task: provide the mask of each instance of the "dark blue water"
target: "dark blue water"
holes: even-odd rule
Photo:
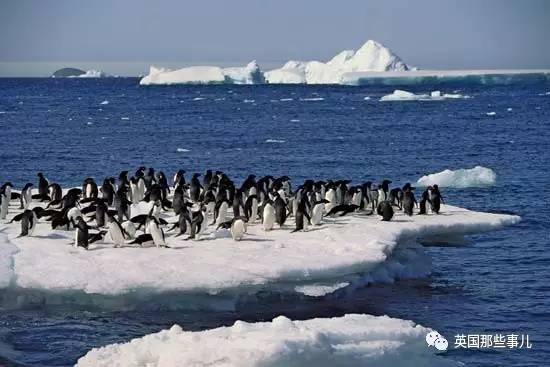
[[[473,237],[469,246],[425,248],[433,260],[433,273],[426,279],[366,287],[351,295],[313,299],[293,299],[271,295],[240,305],[236,311],[186,311],[150,309],[126,311],[78,306],[28,306],[17,309],[0,307],[0,363],[46,366],[71,365],[90,348],[131,339],[177,323],[192,331],[233,323],[236,319],[267,320],[282,313],[292,318],[331,317],[351,312],[381,314],[412,320],[440,331],[452,342],[454,334],[530,334],[533,349],[491,351],[451,350],[445,356],[476,366],[542,366],[550,357],[550,289],[549,220],[550,195],[549,172],[550,112],[550,82],[517,83],[505,86],[458,83],[401,87],[417,93],[439,89],[468,95],[474,98],[444,101],[380,103],[379,97],[394,90],[395,86],[344,87],[328,86],[217,86],[139,87],[136,79],[74,80],[28,79],[0,79],[0,182],[9,180],[19,187],[35,178],[38,169],[62,185],[78,185],[86,175],[100,179],[140,165],[153,166],[171,173],[182,167],[189,172],[220,168],[236,179],[251,173],[291,176],[296,183],[306,178],[346,178],[358,180],[390,178],[399,183],[448,168],[469,168],[480,165],[494,169],[498,176],[497,186],[480,189],[445,190],[444,194],[450,203],[482,211],[511,211],[524,217],[520,225]],[[266,143],[267,139],[284,140],[284,143]],[[316,101],[301,101],[305,98],[324,98]],[[492,110],[497,116],[486,116]]]

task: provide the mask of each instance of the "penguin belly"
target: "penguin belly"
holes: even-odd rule
[[[273,206],[269,205],[269,204],[264,207],[263,214],[263,229],[266,231],[272,230],[274,226],[275,220],[275,211],[273,207]]]
[[[252,201],[251,214],[250,222],[255,223],[257,219],[258,213],[258,203],[257,199],[253,199]]]
[[[219,210],[218,211],[218,216],[216,219],[216,225],[218,226],[223,223],[227,221],[226,216],[227,218],[227,212],[228,206],[226,202],[223,202],[220,206]]]
[[[8,213],[9,201],[9,200],[6,196],[2,196],[2,199],[0,207],[0,219],[5,219]]]
[[[312,211],[311,219],[311,223],[314,225],[320,225],[322,221],[323,211],[324,213],[325,205],[323,204],[319,204],[315,205]]]
[[[164,236],[163,235],[162,230],[154,221],[150,221],[149,226],[149,232],[151,235],[153,239],[153,241],[157,248],[166,245],[164,240]]]
[[[236,220],[232,225],[230,230],[233,240],[238,241],[240,241],[243,237],[246,230],[245,224],[243,220]]]
[[[124,240],[125,242],[124,236],[117,224],[113,222],[109,223],[108,228],[109,235],[115,247],[118,247],[124,245]]]

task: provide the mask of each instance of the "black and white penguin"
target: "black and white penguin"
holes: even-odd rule
[[[108,226],[108,233],[115,247],[123,247],[125,243],[125,231],[120,223],[116,220],[114,216],[107,216]]]
[[[307,205],[308,201],[306,196],[302,196],[302,198],[298,204],[296,213],[295,218],[295,228],[291,233],[297,232],[301,230],[307,230],[307,225],[311,222],[311,218],[308,214],[307,209]],[[307,220],[307,222],[304,222],[304,216]]]
[[[87,224],[81,216],[80,216],[76,218],[75,229],[75,238],[74,247],[83,247],[88,250],[89,240],[88,238],[89,234],[89,228]]]
[[[378,204],[377,211],[378,215],[382,216],[382,220],[385,221],[390,221],[394,215],[394,211],[390,202],[388,201],[382,201]]]
[[[176,188],[180,186],[182,186],[186,184],[185,177],[185,170],[180,169],[177,172],[174,176],[173,181],[173,187]]]
[[[429,203],[429,196],[430,198],[429,190],[431,190],[431,187],[427,187],[422,194],[421,199],[419,203],[419,215],[423,215],[427,214],[427,203]]]
[[[235,217],[232,221],[230,229],[230,232],[234,241],[240,241],[244,236],[247,230],[246,223],[246,218],[244,217]]]
[[[273,205],[273,202],[269,199],[267,199],[264,203],[262,210],[262,226],[264,230],[265,231],[269,231],[273,229],[275,222],[276,218],[275,217],[275,209]]]
[[[258,215],[258,208],[259,204],[257,195],[253,194],[247,197],[245,204],[245,215],[247,219],[250,223],[252,223],[256,222]]]
[[[32,192],[33,184],[31,183],[27,183],[22,190],[20,196],[20,209],[28,209],[32,201]]]
[[[417,202],[413,192],[411,191],[415,189],[409,184],[408,186],[404,188],[403,193],[402,204],[402,208],[405,214],[412,216],[413,214],[413,209],[415,205]]]
[[[227,221],[227,214],[229,206],[227,200],[223,199],[219,201],[217,201],[214,213],[214,220],[213,224],[219,225]]]
[[[128,190],[127,186],[121,186],[117,191],[114,198],[114,205],[118,215],[118,219],[120,222],[124,221],[124,217],[131,219],[130,207],[132,203],[128,198],[127,195]]]
[[[332,208],[326,215],[327,216],[331,216],[333,217],[337,215],[340,216],[344,216],[350,213],[352,213],[356,211],[360,208],[359,205],[349,204],[341,204],[343,205],[338,205]]]
[[[107,200],[107,205],[112,206],[114,202],[115,193],[115,189],[113,184],[112,183],[110,178],[106,178],[103,183],[103,184],[100,189],[103,198]]]
[[[183,212],[183,211],[179,214],[178,218],[178,222],[174,223],[173,227],[168,230],[173,230],[176,228],[180,229],[179,230],[177,235],[176,233],[176,237],[183,235],[187,232],[188,225],[191,221],[191,220],[187,211]]]
[[[40,201],[44,201],[49,200],[48,189],[49,183],[47,179],[45,177],[42,172],[37,173],[38,179],[38,198]]]
[[[21,231],[18,237],[31,236],[35,229],[38,221],[38,216],[37,218],[36,210],[25,209],[23,212],[15,216],[10,222],[11,223],[15,221],[21,221]]]
[[[187,239],[199,239],[201,233],[203,233],[206,227],[206,223],[204,215],[204,207],[201,205],[195,205],[191,211],[191,225],[190,234]]]
[[[62,189],[60,185],[56,183],[51,183],[48,187],[48,193],[50,198],[50,202],[60,202],[62,198]]]
[[[439,214],[440,210],[441,204],[443,201],[443,199],[439,190],[438,184],[434,184],[431,191],[429,189],[431,209],[434,213]]]
[[[389,193],[389,185],[393,182],[389,180],[383,180],[379,187],[378,188],[378,202],[380,202],[390,200]]]
[[[191,179],[190,184],[190,197],[193,202],[198,202],[200,197],[201,190],[201,186],[198,177],[201,175],[198,173],[194,173]]]
[[[10,201],[6,195],[5,192],[0,192],[0,219],[5,219],[8,213],[9,207],[9,201]]]
[[[97,198],[99,193],[98,187],[93,178],[89,177],[83,181],[82,190],[82,194],[84,199],[93,198]]]
[[[164,232],[160,226],[160,222],[159,221],[156,217],[150,215],[150,219],[147,226],[148,228],[147,232],[152,236],[153,242],[156,246],[157,248],[162,247],[169,247],[166,245]]]
[[[321,224],[322,222],[323,215],[325,210],[325,204],[329,203],[329,201],[325,199],[315,201],[313,205],[311,217],[311,222],[312,224],[317,226]]]
[[[277,224],[282,228],[286,220],[287,216],[287,212],[286,203],[280,195],[279,193],[276,193],[275,196],[274,204],[273,204],[275,211],[275,219]]]

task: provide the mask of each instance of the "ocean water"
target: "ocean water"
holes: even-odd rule
[[[453,344],[455,334],[530,334],[532,349],[476,351],[451,348],[444,356],[475,366],[543,366],[550,356],[550,276],[549,233],[550,185],[549,180],[550,82],[525,80],[508,85],[484,85],[456,82],[436,85],[343,87],[335,86],[200,86],[140,87],[136,78],[96,80],[0,79],[0,182],[11,181],[19,188],[29,181],[34,182],[38,170],[62,185],[80,185],[84,177],[93,176],[98,180],[141,165],[162,169],[169,177],[180,167],[189,172],[220,169],[239,180],[250,173],[292,176],[295,185],[306,178],[339,178],[359,181],[389,178],[401,186],[405,181],[413,182],[424,174],[479,165],[491,168],[499,175],[494,187],[443,190],[444,198],[450,203],[476,210],[516,212],[524,219],[519,225],[472,237],[463,245],[425,247],[432,260],[432,273],[428,278],[365,287],[351,294],[339,293],[317,300],[268,293],[243,302],[234,310],[187,310],[151,305],[125,311],[116,307],[26,304],[19,307],[4,304],[9,292],[0,289],[0,365],[47,366],[71,365],[90,348],[128,340],[179,323],[184,329],[198,330],[231,324],[236,320],[261,321],[283,314],[291,318],[331,317],[351,313],[366,313],[404,318],[438,330]],[[440,101],[378,102],[378,98],[399,88],[422,94],[436,89],[446,93],[461,93],[472,98]]]

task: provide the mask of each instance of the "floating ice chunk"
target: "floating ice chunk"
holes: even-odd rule
[[[328,294],[332,293],[337,290],[346,287],[351,283],[348,282],[343,282],[330,285],[317,284],[300,286],[295,287],[296,291],[305,295],[313,297],[321,297]]]
[[[186,152],[190,152],[190,151],[189,149],[181,148],[177,148],[176,151],[182,153]]]
[[[395,90],[392,94],[386,95],[380,98],[380,101],[419,101],[417,100],[426,101],[441,101],[447,99],[463,99],[469,98],[471,97],[459,94],[445,94],[440,91],[433,91],[429,94],[414,94],[414,93],[402,90]]]
[[[312,97],[310,98],[302,98],[299,100],[304,101],[322,101],[325,99],[322,97]]]
[[[293,101],[293,98],[282,98],[278,100],[282,102]]]
[[[130,120],[130,118],[128,117],[121,117],[121,120]]]
[[[448,187],[461,188],[476,187],[491,186],[495,184],[497,175],[492,169],[480,166],[469,169],[459,169],[454,171],[448,169],[441,172],[424,176],[417,181],[417,185],[422,186],[428,186],[436,184],[442,187]]]
[[[509,107],[510,108],[507,108],[508,113],[509,112],[513,111],[513,108]]]
[[[290,122],[300,122],[300,119],[291,119]]]
[[[100,105],[108,105],[110,102],[107,100],[105,100],[101,102]]]
[[[491,112],[487,112],[486,115],[489,116],[495,116],[496,114],[496,112],[492,111]]]
[[[203,97],[195,97],[191,100],[195,101],[199,101],[204,100],[207,98]]]
[[[93,349],[77,361],[77,367],[146,366],[150,367],[171,366],[244,366],[248,367],[261,366],[385,366],[402,367],[412,365],[421,367],[432,366],[458,366],[457,362],[437,355],[435,349],[426,346],[426,335],[433,330],[415,324],[411,321],[396,319],[384,316],[350,314],[342,317],[299,321],[293,321],[283,316],[276,317],[270,322],[249,323],[238,320],[231,326],[196,332],[186,331],[176,325],[169,329],[127,342]]]
[[[266,139],[265,142],[268,143],[285,143],[286,141],[287,140],[275,139]]]
[[[253,99],[245,99],[244,98],[243,103],[253,103],[256,101]]]
[[[372,98],[370,96],[366,96],[362,99],[366,100],[370,100]]]

